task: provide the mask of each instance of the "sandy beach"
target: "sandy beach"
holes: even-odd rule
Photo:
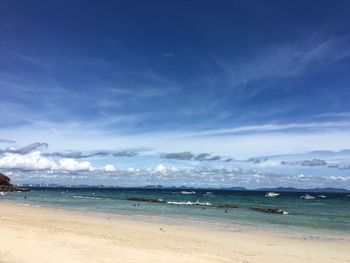
[[[297,238],[290,234],[259,230],[245,231],[227,231],[217,228],[201,226],[183,225],[154,222],[140,222],[134,219],[125,219],[114,216],[37,207],[2,201],[0,205],[0,263],[75,262],[203,262],[291,262],[296,263],[309,262],[350,262],[349,245],[348,241],[334,239],[330,240],[323,239],[317,240]]]

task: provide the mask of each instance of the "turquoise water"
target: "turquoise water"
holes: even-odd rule
[[[207,190],[152,189],[138,189],[82,188],[78,189],[70,188],[35,188],[31,192],[13,193],[8,193],[0,198],[19,202],[39,204],[39,205],[89,211],[137,215],[163,216],[172,218],[187,218],[209,222],[231,224],[242,224],[287,229],[326,230],[350,234],[350,197],[346,194],[312,193],[313,196],[325,195],[325,198],[318,197],[312,200],[304,200],[299,197],[304,193],[283,193],[279,196],[274,198],[264,198],[265,192],[249,191]],[[249,207],[272,208],[277,208],[289,213],[284,215],[263,213],[250,210]],[[159,203],[137,202],[127,200],[127,198],[144,198],[161,199],[168,203]],[[226,204],[234,205],[239,208],[228,209],[225,213],[225,208],[219,208],[214,206]]]

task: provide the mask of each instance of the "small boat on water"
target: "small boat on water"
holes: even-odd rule
[[[5,192],[0,192],[0,196],[4,196],[5,194]]]
[[[310,200],[317,198],[313,196],[308,194],[304,194],[306,195],[303,195],[300,197],[301,199]]]
[[[276,197],[280,195],[281,194],[273,192],[269,192],[265,194],[265,197]]]
[[[321,198],[326,198],[326,196],[324,195],[319,195],[316,197]]]

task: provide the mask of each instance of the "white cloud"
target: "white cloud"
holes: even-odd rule
[[[72,171],[91,171],[95,170],[93,166],[88,162],[89,161],[79,162],[71,158],[65,158],[59,161],[60,168],[61,170]]]
[[[79,162],[73,159],[69,158],[65,158],[58,161],[58,162],[52,159],[42,156],[39,151],[35,151],[35,152],[24,154],[5,153],[3,157],[0,160],[0,168],[7,169],[30,170],[52,170],[75,171],[93,171],[94,167],[89,162],[85,161],[83,162]]]
[[[153,168],[148,170],[151,174],[156,174],[154,173],[163,174],[171,174],[176,173],[180,170],[177,167],[173,166],[169,167],[171,168],[165,166],[164,164],[161,164],[157,165],[157,166]]]
[[[179,170],[177,167],[173,166],[170,168],[171,173],[172,172],[178,172]]]
[[[130,167],[129,168],[128,167],[126,171],[131,174],[135,173],[135,174],[141,171],[141,169]]]
[[[47,183],[70,184],[83,184],[98,185],[96,184],[127,186],[161,185],[168,186],[179,186],[184,185],[202,187],[220,187],[241,186],[249,188],[286,186],[303,188],[304,187],[312,188],[315,187],[335,187],[350,188],[350,177],[347,170],[337,169],[332,169],[332,176],[326,176],[325,170],[321,171],[319,176],[313,174],[321,169],[331,169],[326,167],[318,167],[314,168],[306,167],[299,167],[291,169],[284,169],[269,167],[266,169],[256,164],[254,168],[248,163],[239,162],[242,166],[240,167],[224,164],[215,167],[201,166],[182,168],[178,168],[174,166],[168,166],[162,163],[151,168],[139,168],[117,169],[112,165],[109,164],[98,170],[94,169],[89,162],[78,162],[73,159],[65,159],[55,162],[44,157],[41,157],[39,153],[32,153],[27,155],[13,156],[10,160],[7,153],[0,161],[0,168],[4,168],[4,161],[15,163],[11,166],[7,165],[7,168],[21,168],[12,175],[13,182],[18,183]],[[25,165],[17,159],[17,163],[12,161],[21,157],[37,161],[29,165]],[[39,162],[43,165],[39,171]],[[68,173],[65,171],[74,171],[74,173]],[[49,162],[44,166],[44,161]],[[4,171],[7,173],[12,171]]]
[[[114,165],[108,164],[104,166],[103,170],[106,172],[112,172],[116,171],[116,169]]]
[[[160,164],[154,168],[153,171],[157,173],[166,173],[167,169],[166,168],[163,164]]]
[[[41,156],[40,152],[36,151],[25,155],[6,153],[0,160],[0,168],[12,169],[31,170],[48,170],[57,168],[57,164],[52,160],[48,158]]]

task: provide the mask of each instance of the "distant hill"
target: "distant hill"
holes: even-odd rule
[[[290,187],[280,187],[276,188],[263,188],[255,189],[255,191],[264,191],[287,192],[310,192],[308,193],[314,192],[333,193],[350,193],[350,190],[349,190],[342,188],[319,188],[305,189],[301,189]]]
[[[246,191],[279,192],[299,192],[312,193],[316,192],[329,193],[350,193],[350,190],[342,188],[319,188],[305,189],[301,189],[290,187],[265,188],[252,189],[248,189],[243,187],[223,187],[219,188],[215,187],[210,187],[202,188],[204,187],[172,186],[155,185],[137,186],[133,187],[115,186],[93,185],[65,185],[47,184],[43,185],[39,184],[22,184],[22,187],[39,188],[104,188],[127,189],[161,189],[168,190],[166,189],[187,190],[218,190],[241,191]]]

